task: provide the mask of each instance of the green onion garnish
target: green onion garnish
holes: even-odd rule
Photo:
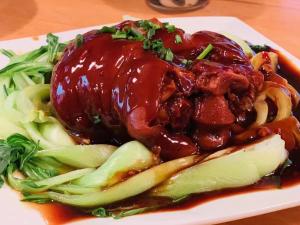
[[[83,43],[84,40],[83,35],[79,34],[78,34],[75,39],[75,41],[76,47],[80,47]]]
[[[112,38],[115,39],[126,39],[127,37],[127,33],[125,31],[117,30],[116,33],[112,34]]]
[[[164,23],[164,27],[166,28],[169,33],[175,32],[176,31],[176,27],[173,25],[168,24],[170,23]]]
[[[147,38],[150,39],[155,35],[156,30],[154,29],[149,29],[147,33]]]
[[[115,33],[117,30],[114,26],[112,27],[105,26],[103,27],[97,32],[102,33]]]
[[[182,43],[182,39],[180,35],[176,34],[175,39],[175,43],[178,44]]]
[[[154,23],[148,20],[142,20],[138,21],[138,26],[146,30],[147,32],[147,30],[152,29],[156,30],[161,28],[160,25]]]
[[[171,49],[167,49],[166,51],[165,60],[168,61],[172,62],[174,57],[173,53],[172,53]]]
[[[151,48],[151,41],[149,39],[145,39],[143,42],[143,47],[146,51],[147,50]]]
[[[211,44],[209,44],[201,53],[197,58],[199,60],[204,59],[213,49],[213,45]]]
[[[193,62],[192,60],[183,59],[182,61],[181,59],[181,63],[185,66],[187,67],[191,65]]]

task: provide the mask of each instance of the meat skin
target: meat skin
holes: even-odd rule
[[[165,28],[157,30],[152,39],[161,39],[165,46],[173,51],[175,59],[173,63],[162,60],[155,52],[143,49],[143,42],[123,39],[113,39],[111,34],[92,31],[83,35],[83,45],[77,46],[73,43],[69,44],[54,70],[51,83],[51,101],[58,117],[65,127],[72,132],[90,138],[94,143],[111,142],[120,144],[131,139],[137,139],[151,148],[159,149],[162,159],[167,160],[194,154],[199,154],[204,150],[215,150],[226,145],[230,139],[230,126],[236,123],[237,114],[249,109],[263,81],[262,74],[254,72],[248,58],[237,44],[222,35],[206,31],[201,31],[191,35],[179,29],[169,33]],[[204,61],[195,59],[208,44],[212,44],[215,48]],[[182,59],[188,59],[193,61],[191,66],[185,68],[177,62]],[[116,27],[132,26],[136,27],[137,23],[133,21],[128,21]],[[208,129],[219,129],[219,136],[209,135]],[[173,42],[176,35],[180,36],[182,40],[180,44]],[[248,105],[243,108],[238,106],[244,100]]]

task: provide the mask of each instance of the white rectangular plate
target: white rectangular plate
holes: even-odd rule
[[[300,184],[289,188],[269,190],[242,194],[221,198],[204,203],[190,209],[168,212],[162,212],[143,214],[125,218],[120,220],[95,218],[73,222],[72,225],[94,225],[98,224],[113,225],[152,225],[156,224],[171,225],[199,225],[214,224],[238,219],[266,213],[278,210],[300,205]],[[162,19],[162,21],[167,21],[191,33],[200,30],[207,30],[230,33],[250,42],[256,44],[266,44],[281,51],[285,55],[295,64],[300,68],[300,61],[285,50],[243,22],[233,17],[187,17],[183,18],[170,18]],[[19,201],[19,195],[6,186],[0,190],[0,198],[1,224],[6,225],[43,225],[47,223],[38,212]],[[27,38],[5,41],[0,42],[0,48],[11,49],[17,52],[24,52],[45,44],[45,36],[41,36],[37,39]],[[98,27],[87,28],[58,33],[62,41],[70,40],[74,38],[76,34],[85,32]],[[7,62],[5,58],[0,55],[0,69]]]

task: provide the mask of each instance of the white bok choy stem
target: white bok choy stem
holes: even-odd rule
[[[85,175],[86,174],[91,172],[95,170],[92,168],[84,168],[86,169],[81,169],[72,171],[67,173],[56,176],[42,180],[36,181],[32,181],[19,179],[14,177],[11,170],[9,171],[8,176],[8,182],[10,186],[16,190],[23,192],[30,193],[36,193],[45,191],[54,186],[60,185],[78,178]]]
[[[0,115],[0,122],[1,126],[0,133],[0,139],[5,139],[10,136],[16,133],[23,135],[27,137],[28,135],[25,129],[21,126],[14,122],[9,120],[4,116]]]
[[[209,156],[211,160],[205,160],[191,167],[181,171],[151,191],[151,195],[168,197],[175,199],[194,193],[200,193],[218,190],[228,188],[232,188],[250,185],[255,183],[263,177],[272,173],[287,159],[288,153],[285,149],[284,142],[279,135],[273,135],[261,141],[242,147],[238,150],[220,157],[216,158]]]
[[[191,166],[198,162],[200,156],[190,156],[170,161],[153,167],[138,174],[133,176],[128,179],[113,186],[105,190],[100,190],[96,192],[79,195],[62,194],[54,192],[47,192],[44,194],[53,200],[61,203],[79,207],[87,208],[100,206],[105,205],[128,198],[142,193],[154,187],[160,183],[167,179],[175,173],[181,170]]]
[[[110,145],[102,144],[97,144],[95,145],[83,145],[65,146],[61,146],[49,149],[41,150],[36,153],[35,157],[52,157],[61,162],[67,165],[71,166],[75,168],[94,168],[98,167],[104,163],[113,153],[118,147]]]
[[[37,123],[33,122],[25,123],[22,124],[31,139],[38,143],[41,147],[45,149],[50,148],[54,148],[58,146],[73,146],[76,144],[75,143],[62,126],[56,119],[51,117],[51,121],[49,118],[49,121],[42,123]]]
[[[147,169],[157,163],[158,163],[157,159],[152,152],[147,149],[144,145],[137,141],[131,141],[120,146],[108,159],[108,160],[95,171],[91,173],[84,176],[78,180],[73,182],[75,184],[86,187],[97,187],[101,188],[104,187],[111,186],[121,181],[131,173],[136,173]]]

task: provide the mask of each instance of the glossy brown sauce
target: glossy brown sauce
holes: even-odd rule
[[[58,225],[70,223],[72,221],[81,220],[90,218],[92,217],[88,214],[78,209],[68,206],[57,203],[35,204],[37,203],[24,203],[26,204],[30,207],[37,210],[42,216],[44,219],[47,225]]]
[[[194,195],[183,201],[174,205],[160,209],[160,211],[171,211],[188,209],[207,202],[234,195],[242,194],[278,188],[287,188],[300,183],[300,151],[295,150],[290,154],[290,158],[293,162],[292,166],[288,167],[281,176],[275,176],[266,177],[257,183],[253,185],[245,187],[206,193],[198,195]],[[59,204],[55,203],[41,205],[30,203],[29,205],[38,210],[42,215],[49,225],[58,225],[84,219],[91,218],[91,216],[77,209]],[[280,53],[276,51],[279,55],[279,63],[280,67],[279,74],[286,78],[292,86],[293,85],[300,92],[300,71],[296,66],[291,64],[289,60]],[[136,201],[142,204],[144,200],[137,197],[130,199],[129,202]],[[300,119],[300,107],[298,107],[294,113],[298,120]],[[161,199],[162,203],[165,203],[165,199]]]

